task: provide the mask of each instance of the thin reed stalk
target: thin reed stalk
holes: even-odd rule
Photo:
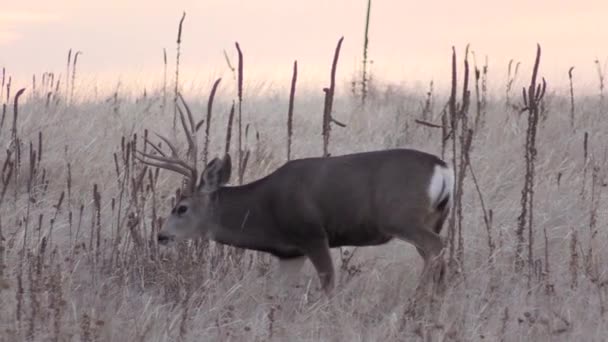
[[[520,65],[520,61],[516,63],[514,69],[513,68],[513,64],[514,60],[512,58],[509,62],[508,66],[507,81],[505,92],[505,106],[508,108],[513,108],[513,106],[511,102],[511,91],[515,82],[516,82]]]

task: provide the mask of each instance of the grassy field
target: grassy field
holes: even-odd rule
[[[147,170],[131,157],[134,149],[141,149],[145,130],[162,133],[185,144],[182,133],[172,134],[173,106],[171,94],[165,102],[161,91],[137,95],[120,93],[94,99],[86,86],[79,86],[74,99],[66,103],[66,90],[47,96],[43,86],[27,90],[19,100],[18,115],[14,115],[14,88],[8,101],[3,89],[6,111],[0,131],[2,178],[0,184],[0,339],[4,341],[178,341],[318,341],[438,340],[461,341],[602,341],[608,336],[608,259],[605,200],[606,142],[608,138],[607,105],[601,96],[575,96],[574,122],[572,126],[568,85],[550,84],[542,105],[538,126],[532,238],[532,264],[516,272],[517,225],[525,173],[524,148],[528,117],[507,105],[505,95],[489,96],[471,143],[470,164],[462,186],[463,257],[459,265],[452,263],[446,294],[419,305],[415,314],[409,308],[423,261],[412,246],[398,241],[380,247],[334,250],[334,260],[339,271],[335,296],[328,301],[322,294],[313,268],[308,262],[297,284],[277,291],[273,274],[277,262],[267,255],[199,242],[164,248],[154,241],[160,218],[168,212],[181,177],[165,171]],[[441,155],[442,129],[416,123],[416,118],[439,125],[447,93],[436,93],[424,115],[426,91],[376,85],[370,91],[364,108],[346,85],[339,84],[333,115],[348,127],[333,126],[329,149],[332,155],[397,147],[416,148]],[[244,84],[243,123],[249,125],[243,146],[251,152],[244,178],[246,182],[267,174],[286,160],[288,88],[257,86],[254,79]],[[296,93],[292,155],[296,158],[322,155],[321,120],[324,100],[319,85]],[[210,128],[210,157],[223,154],[228,116],[235,93],[233,80],[225,78],[219,87]],[[184,95],[197,121],[204,118],[211,84]],[[484,212],[470,170],[475,174],[489,221],[484,223]],[[509,101],[521,105],[518,89]],[[472,119],[476,114],[475,100],[468,112]],[[198,133],[199,146],[204,141],[204,129]],[[450,148],[444,158],[451,162]],[[530,235],[526,232],[526,254]],[[237,142],[233,133],[232,152]]]

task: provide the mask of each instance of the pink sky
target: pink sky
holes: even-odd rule
[[[173,65],[177,23],[183,9],[188,13],[184,26],[182,54],[185,79],[207,81],[210,77],[227,72],[222,50],[234,54],[234,42],[238,40],[244,50],[249,79],[283,82],[290,77],[293,60],[298,59],[302,79],[317,82],[327,78],[334,47],[340,36],[345,35],[339,70],[339,77],[347,78],[358,68],[361,57],[366,0],[309,0],[305,1],[267,0],[248,1],[228,0],[205,1],[197,0],[171,1],[116,0],[94,1],[66,0],[44,1],[23,0],[4,3],[0,15],[0,63],[21,82],[29,82],[32,74],[47,71],[63,72],[68,48],[82,51],[79,68],[82,77],[109,79],[158,79],[162,71],[162,49],[166,47]],[[521,61],[523,76],[532,62],[537,41],[543,46],[542,72],[552,84],[566,85],[566,72],[571,65],[576,66],[575,74],[580,84],[595,85],[596,73],[593,62],[597,57],[603,63],[608,58],[608,27],[605,20],[608,13],[608,1],[514,0],[500,2],[490,0],[432,1],[373,0],[370,36],[370,56],[377,76],[396,82],[413,83],[419,81],[426,84],[431,78],[440,83],[448,80],[451,45],[456,45],[461,54],[467,42],[479,57],[489,55],[491,77],[502,80],[506,73],[506,66],[510,58]]]

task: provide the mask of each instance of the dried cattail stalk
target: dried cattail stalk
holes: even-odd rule
[[[230,150],[231,141],[232,133],[232,127],[235,111],[235,102],[233,101],[229,114],[227,125],[226,135],[225,148],[225,154],[229,154]]]
[[[53,324],[53,341],[60,341],[63,311],[66,303],[63,298],[62,283],[62,274],[61,263],[57,263],[55,270],[50,275],[49,283],[50,287],[49,296],[49,308],[52,312]],[[57,250],[55,249],[53,254],[56,254]]]
[[[575,116],[575,108],[574,95],[573,78],[573,74],[574,66],[573,66],[569,68],[568,73],[569,80],[570,100],[570,115],[571,127],[574,128]]]
[[[482,77],[481,88],[482,94],[481,98],[482,98],[481,104],[483,109],[483,118],[485,118],[485,113],[487,106],[487,96],[488,90],[487,92],[488,71],[488,57],[486,54],[484,61],[484,65],[482,69]]]
[[[4,98],[3,97],[4,90],[6,77],[6,70],[4,66],[2,69],[2,76],[0,88],[0,99]]]
[[[101,195],[98,189],[98,185],[95,183],[93,186],[93,197],[94,211],[92,219],[91,236],[89,245],[91,249],[95,248],[96,257],[99,252],[100,242],[101,220]]]
[[[467,45],[465,50],[463,83],[462,94],[462,100],[457,120],[460,120],[460,132],[459,136],[460,148],[460,157],[457,181],[455,206],[456,206],[458,240],[457,259],[462,268],[464,261],[464,237],[462,233],[463,212],[462,209],[462,199],[464,192],[464,180],[466,176],[466,170],[469,163],[469,156],[473,135],[473,131],[468,128],[468,112],[470,104],[469,75],[469,68],[468,57],[469,45]],[[456,131],[453,132],[455,137]]]
[[[525,229],[528,228],[528,256],[527,261],[529,269],[528,276],[528,283],[530,286],[533,264],[533,250],[534,242],[533,219],[535,164],[537,152],[536,143],[537,127],[539,115],[539,105],[543,98],[546,90],[546,82],[543,77],[541,85],[537,83],[538,71],[541,55],[541,47],[537,44],[537,52],[530,84],[527,90],[523,88],[523,94],[524,110],[528,112],[528,126],[526,134],[525,151],[526,172],[522,191],[521,206],[521,212],[518,218],[518,226],[516,232],[517,241],[516,250],[516,271],[523,271],[524,261],[523,250],[525,241],[524,234]]]
[[[5,289],[4,277],[5,263],[5,259],[4,261],[5,256],[4,235],[3,236],[2,221],[0,217],[0,291]]]
[[[595,62],[596,68],[597,71],[599,84],[598,83],[599,91],[599,116],[603,115],[604,111],[604,101],[605,97],[604,93],[605,83],[605,71],[602,67],[599,60],[597,59],[593,62]]]
[[[426,97],[421,116],[422,120],[423,121],[427,121],[432,113],[433,109],[433,96],[434,82],[431,80],[429,84],[429,89],[426,94]]]
[[[12,158],[12,152],[8,149],[6,158],[3,164],[1,178],[0,180],[2,184],[2,189],[0,192],[0,205],[2,204],[9,186],[11,179],[13,175],[14,168]]]
[[[76,67],[78,59],[78,56],[82,54],[82,52],[81,51],[77,51],[74,56],[72,68],[71,90],[70,95],[70,104],[72,104],[74,100],[74,95],[76,79]]]
[[[6,98],[5,103],[9,103],[11,92],[12,78],[13,77],[9,76],[8,81],[6,84]]]
[[[239,184],[242,184],[243,182],[244,176],[247,166],[248,161],[250,156],[250,151],[248,150],[247,149],[244,153],[243,157],[242,168],[239,174],[238,180],[239,178]]]
[[[507,108],[512,108],[512,105],[510,100],[511,96],[510,95],[512,88],[513,85],[516,81],[518,75],[518,71],[520,66],[520,62],[516,63],[514,71],[513,72],[512,65],[514,61],[511,59],[509,62],[508,67],[508,71],[506,89],[505,93],[506,99],[506,100],[505,104]]]
[[[476,114],[473,126],[476,133],[479,130],[482,119],[482,114],[484,110],[484,105],[485,105],[484,101],[483,96],[480,92],[480,82],[484,83],[483,82],[482,77],[482,73],[478,67],[476,57],[477,56],[473,53],[474,66],[475,84],[476,109]],[[482,87],[484,86],[482,83]]]
[[[452,155],[452,168],[454,172],[455,179],[459,179],[458,176],[459,169],[457,166],[457,148],[456,150],[457,143],[456,134],[458,126],[456,98],[457,90],[457,73],[456,52],[455,47],[452,47],[452,64],[451,87],[448,110],[450,123],[451,137],[452,145],[451,143]],[[454,260],[454,255],[456,244],[455,238],[456,236],[455,232],[456,226],[456,211],[452,209],[449,221],[448,230],[449,258],[450,262]]]
[[[178,96],[180,92],[179,87],[179,71],[181,52],[181,40],[183,23],[186,16],[186,12],[184,11],[181,18],[179,22],[177,38],[176,57],[176,66],[175,77],[174,92],[174,96],[173,127],[173,131],[175,131],[177,123],[178,101]]]
[[[335,94],[335,80],[339,55],[344,37],[341,37],[338,42],[335,50],[330,77],[330,84],[329,88],[324,88],[325,98],[324,105],[322,133],[323,139],[323,156],[325,157],[329,156],[329,146],[331,127],[332,123],[336,124],[341,127],[345,127],[344,124],[334,119],[332,115],[334,94]]]
[[[570,263],[569,265],[571,277],[570,287],[573,289],[577,288],[578,284],[578,271],[579,263],[578,240],[578,235],[576,230],[572,230],[570,242]]]
[[[81,341],[85,342],[89,342],[93,341],[93,336],[90,316],[86,313],[85,313],[81,316],[80,323],[80,327],[81,331],[80,335]]]
[[[444,107],[440,114],[441,122],[442,133],[440,138],[441,148],[441,156],[442,160],[445,160],[445,154],[449,137],[448,122],[448,114],[447,109],[450,103],[450,101],[448,101]]]
[[[365,25],[365,29],[363,49],[362,74],[362,78],[361,82],[362,90],[361,97],[362,105],[365,105],[368,91],[368,78],[367,74],[368,56],[369,37],[368,36],[370,19],[371,7],[371,0],[368,0],[367,7]]]
[[[549,253],[549,242],[546,228],[543,228],[544,240],[544,264],[545,266],[543,274],[543,279],[545,283],[545,288],[548,294],[551,294],[553,291],[553,285],[549,282],[551,270],[550,264]]]
[[[11,141],[13,141],[13,143],[17,143],[18,134],[17,130],[18,112],[19,99],[25,91],[25,88],[21,88],[23,89],[18,90],[14,97],[13,114],[13,119],[11,131]]]
[[[168,67],[167,58],[167,53],[166,48],[163,48],[163,78],[162,95],[161,112],[164,116],[165,113],[167,100],[167,71]]]
[[[57,202],[53,207],[55,208],[55,212],[53,218],[54,219],[56,219],[58,215],[61,210],[61,207],[65,196],[65,192],[63,191],[62,191],[59,198]]]
[[[24,297],[23,274],[23,270],[20,265],[17,275],[17,279],[16,298],[17,305],[16,303],[16,317],[19,329],[21,329],[24,301]]]
[[[32,77],[32,92],[31,97],[35,97],[37,96],[36,79],[35,74],[33,74]],[[43,85],[44,83],[44,77],[46,73],[44,74],[43,75]]]
[[[59,96],[60,93],[59,92],[62,78],[60,73],[59,76],[55,86],[55,89],[53,94],[54,96],[56,106],[59,102],[60,101]]]
[[[238,162],[237,166],[238,174],[240,175],[244,173],[243,168],[243,160],[242,137],[242,111],[243,89],[243,55],[239,43],[235,41],[235,45],[238,53],[238,71],[237,86],[238,108],[238,115],[237,119],[238,131],[238,147],[237,156]],[[241,176],[239,179],[239,184],[243,183]]]
[[[298,72],[297,67],[297,61],[294,61],[293,67],[293,71],[291,83],[290,93],[288,109],[287,122],[287,161],[291,160],[291,149],[293,130],[293,113],[295,96],[297,77]]]
[[[272,340],[273,338],[275,321],[276,321],[275,315],[276,309],[281,307],[276,305],[271,305],[270,309],[267,316],[268,320],[268,340]]]
[[[66,87],[65,91],[66,103],[70,104],[69,103],[70,99],[69,100],[70,82],[70,69],[72,53],[72,49],[70,48],[68,52],[66,67],[66,76],[65,87]]]
[[[50,74],[49,72],[49,81],[47,87],[49,90],[53,89],[55,78],[55,74],[51,72]]]
[[[583,147],[583,175],[581,187],[581,192],[580,194],[583,200],[585,199],[585,193],[587,178],[589,160],[588,157],[588,139],[589,135],[588,132],[584,132]]]
[[[594,259],[594,242],[598,233],[597,227],[598,217],[598,211],[600,207],[601,193],[603,183],[600,174],[600,167],[595,165],[592,169],[591,194],[591,199],[589,217],[589,244],[586,255],[586,265],[587,273],[591,274],[590,270]]]

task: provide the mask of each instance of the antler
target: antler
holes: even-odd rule
[[[183,110],[178,105],[178,110],[182,126],[188,142],[188,151],[187,156],[189,156],[190,162],[179,158],[177,150],[173,144],[165,137],[155,133],[170,149],[171,155],[169,156],[158,147],[146,138],[145,143],[151,147],[157,154],[145,153],[138,150],[134,157],[144,164],[155,167],[172,171],[183,175],[186,179],[186,186],[189,191],[194,191],[198,174],[197,165],[197,148],[193,117],[189,108],[180,93],[179,97],[186,110],[188,120],[187,122]]]

